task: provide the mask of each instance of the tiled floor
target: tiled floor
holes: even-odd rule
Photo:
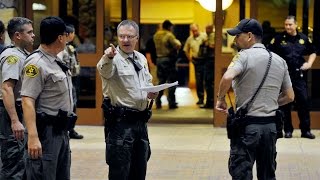
[[[168,123],[164,124],[158,123],[149,123],[149,133],[152,151],[152,155],[148,165],[147,180],[218,180],[231,179],[228,173],[227,166],[229,148],[229,144],[224,128],[215,128],[208,124],[178,124]],[[276,173],[277,179],[284,180],[316,180],[320,179],[320,144],[318,139],[312,140],[299,138],[300,134],[296,129],[293,139],[280,139],[277,144],[278,155],[277,159],[278,165]],[[103,127],[91,126],[77,126],[77,130],[86,137],[82,140],[71,140],[72,158],[72,180],[98,180],[107,179],[108,168],[104,160],[105,146],[103,136]],[[320,137],[320,130],[313,130],[318,138]]]
[[[195,94],[186,88],[178,88],[176,93],[178,102],[180,107],[174,110],[167,110],[165,97],[162,98],[164,107],[160,110],[154,110],[152,119],[149,125],[149,134],[152,152],[151,158],[148,164],[147,180],[227,180],[231,179],[228,173],[227,165],[229,152],[229,141],[228,141],[225,128],[216,128],[212,126],[213,110],[201,109],[195,105]],[[320,145],[319,141],[320,135],[320,130],[312,130],[318,138],[314,140],[304,139],[300,138],[299,130],[295,130],[293,139],[280,139],[277,144],[278,155],[277,160],[278,164],[276,173],[277,179],[284,180],[316,180],[320,179]],[[99,126],[76,126],[77,131],[86,137],[82,140],[71,140],[72,158],[72,165],[71,170],[72,176],[71,180],[98,180],[107,179],[108,167],[105,161],[105,145],[103,137],[103,127]]]

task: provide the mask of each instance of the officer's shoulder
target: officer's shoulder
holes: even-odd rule
[[[300,32],[298,32],[298,34],[300,37],[300,38],[304,39],[308,39],[308,36]]]
[[[40,59],[43,55],[41,51],[40,50],[36,50],[34,51],[27,56],[26,61],[28,62],[32,60],[36,60]]]
[[[34,57],[42,55],[41,51],[39,50],[34,50],[34,51],[30,53],[27,57],[27,58]]]

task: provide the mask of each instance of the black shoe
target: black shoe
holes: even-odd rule
[[[287,138],[292,138],[292,133],[290,132],[285,132],[285,133],[284,137]]]
[[[304,138],[315,139],[315,135],[313,134],[309,131],[306,132],[301,134],[301,137]]]
[[[175,104],[171,105],[169,105],[169,109],[177,109],[178,107],[176,102]]]
[[[277,132],[277,139],[282,138],[284,137],[282,132]]]
[[[156,109],[161,109],[162,107],[161,103],[160,106],[158,103],[156,106]]]
[[[201,108],[208,109],[212,109],[213,107],[213,105],[207,104],[204,105],[199,107]]]
[[[69,135],[70,139],[83,139],[84,138],[83,135],[78,134],[75,130],[71,130],[70,132],[69,130]]]
[[[203,100],[200,100],[195,104],[200,105],[204,103]]]

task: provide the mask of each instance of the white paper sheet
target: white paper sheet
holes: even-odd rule
[[[158,92],[165,89],[169,88],[173,86],[177,86],[178,85],[178,81],[177,81],[173,83],[167,83],[155,86],[145,87],[143,87],[139,88],[143,91],[150,92]]]

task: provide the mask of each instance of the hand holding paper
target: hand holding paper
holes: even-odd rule
[[[177,86],[178,85],[178,81],[177,81],[173,83],[168,83],[157,85],[158,86],[143,87],[139,88],[143,91],[150,92],[158,92],[165,89],[169,88],[173,86]]]

